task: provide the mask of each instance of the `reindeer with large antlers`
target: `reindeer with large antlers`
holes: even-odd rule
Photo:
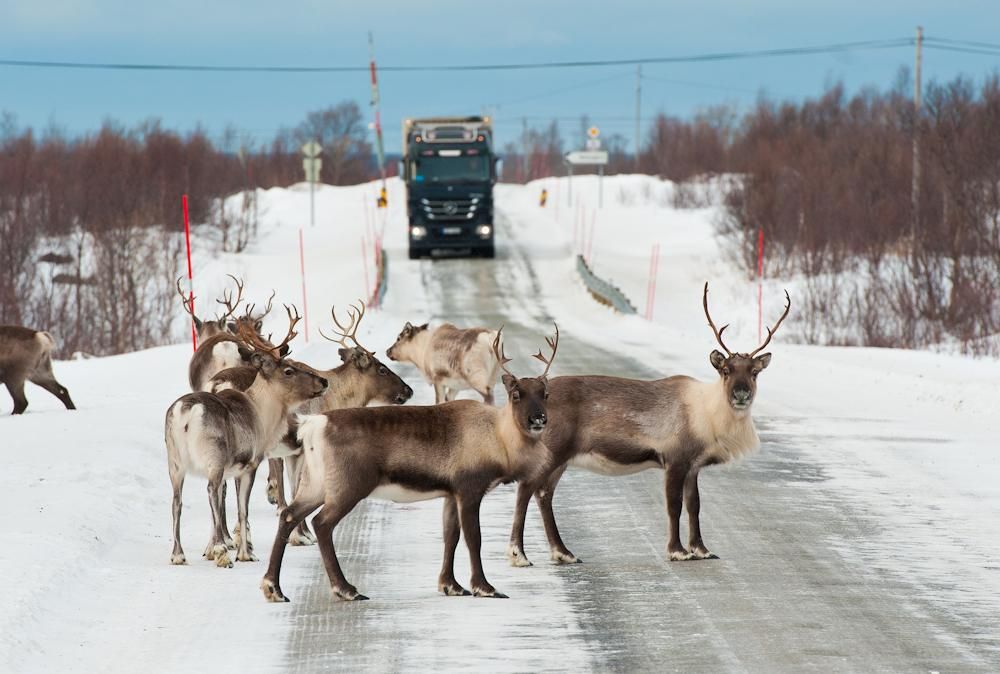
[[[730,462],[757,448],[759,441],[751,415],[751,406],[756,394],[758,374],[769,365],[771,353],[761,353],[790,310],[790,299],[786,293],[786,308],[762,345],[749,354],[731,352],[721,339],[726,326],[717,331],[707,308],[708,283],[704,285],[703,308],[714,335],[726,354],[714,349],[709,358],[720,379],[708,384],[683,375],[648,381],[601,376],[567,376],[554,378],[549,382],[551,420],[541,438],[553,455],[551,470],[538,490],[528,483],[519,485],[513,525],[507,555],[512,566],[530,566],[523,549],[524,522],[532,492],[540,510],[553,562],[570,563],[581,561],[564,545],[557,527],[552,504],[554,492],[567,466],[575,466],[606,475],[628,475],[648,469],[664,469],[667,514],[669,525],[666,555],[670,561],[715,558],[703,542],[700,527],[699,471],[706,466]],[[680,542],[679,526],[682,506],[688,511],[689,544],[687,549]]]
[[[177,288],[184,304],[185,311],[194,319],[198,336],[198,346],[189,363],[189,382],[193,391],[207,390],[208,380],[217,373],[227,368],[237,367],[242,364],[238,346],[240,342],[239,335],[241,328],[250,329],[260,336],[264,318],[270,313],[275,293],[271,294],[264,313],[257,315],[253,313],[254,305],[250,305],[242,316],[233,319],[242,300],[244,286],[243,281],[232,275],[227,275],[236,283],[236,295],[234,299],[232,290],[226,290],[222,298],[215,301],[226,308],[226,312],[212,321],[202,321],[193,312],[194,295],[185,296],[178,279]]]
[[[282,358],[296,334],[294,327],[301,318],[287,306],[289,328],[284,340],[276,346],[264,341],[248,323],[239,324],[241,354],[257,372],[253,382],[244,392],[229,389],[217,393],[197,392],[186,394],[173,403],[166,412],[165,431],[169,473],[173,489],[173,524],[174,546],[171,561],[174,565],[187,563],[180,541],[181,495],[186,474],[191,473],[207,478],[209,502],[213,520],[212,535],[204,555],[220,566],[233,566],[228,554],[223,508],[225,479],[236,477],[239,520],[238,561],[253,561],[247,518],[248,502],[257,466],[267,452],[276,446],[285,429],[288,410],[307,400],[324,395],[328,385],[325,378]]]
[[[352,305],[348,311],[349,322],[345,327],[338,318],[335,306],[330,310],[335,326],[335,337],[330,337],[320,330],[321,336],[341,346],[338,352],[343,364],[335,368],[312,371],[328,380],[330,386],[324,396],[305,402],[298,411],[303,413],[316,414],[330,410],[366,406],[373,402],[391,405],[403,405],[413,396],[413,389],[358,341],[356,334],[365,312],[365,305],[360,300],[357,306]],[[284,439],[275,458],[269,458],[268,494],[271,501],[277,503],[279,510],[286,507],[283,475],[286,464],[293,493],[298,479],[301,450],[292,434]],[[244,389],[251,384],[256,373],[253,369],[245,366],[222,371],[210,380],[211,391],[226,388]],[[292,535],[290,541],[292,545],[309,544],[314,542],[304,523]]]
[[[465,536],[472,568],[471,590],[475,596],[504,597],[485,578],[480,553],[481,540],[479,510],[483,496],[498,484],[516,480],[536,484],[539,476],[549,473],[550,454],[540,439],[548,419],[546,410],[548,395],[546,377],[518,378],[507,370],[498,332],[493,342],[494,355],[504,368],[503,382],[508,394],[508,404],[501,408],[470,400],[450,401],[436,406],[362,408],[333,411],[300,418],[298,437],[304,449],[305,467],[293,502],[282,512],[268,570],[260,586],[269,601],[287,601],[278,581],[288,535],[305,516],[322,506],[313,523],[334,596],[347,600],[367,599],[344,578],[333,544],[333,529],[364,498],[376,498],[405,502],[445,497],[443,521],[445,552],[438,583],[439,591],[449,596],[470,594],[454,578],[454,553],[461,533]],[[558,347],[558,330],[546,366],[546,371]]]

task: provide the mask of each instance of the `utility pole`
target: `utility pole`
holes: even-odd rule
[[[382,185],[377,203],[379,208],[387,207],[387,195],[386,176],[382,130],[380,116],[380,98],[377,80],[377,71],[374,48],[373,33],[369,30],[368,35],[370,62],[371,92],[371,103],[374,113],[374,128],[376,135],[376,151],[378,164]]]
[[[920,152],[920,119],[922,102],[921,95],[921,84],[923,28],[919,25],[916,29],[916,39],[914,97],[914,121],[912,155],[911,220],[911,234],[914,250],[917,245],[920,222],[920,181],[921,175]]]
[[[641,135],[640,129],[641,115],[641,63],[637,68],[636,97],[635,120],[635,172],[639,173],[640,161]]]
[[[522,183],[527,183],[528,179],[530,164],[528,145],[528,131],[527,118],[522,116],[522,133],[521,140],[522,152],[519,181]]]

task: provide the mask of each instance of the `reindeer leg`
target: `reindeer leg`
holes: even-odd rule
[[[684,486],[684,508],[688,511],[689,533],[689,546],[690,552],[694,559],[718,559],[718,556],[710,552],[703,543],[700,527],[700,498],[697,481],[699,469],[695,468],[688,473]]]
[[[363,496],[359,496],[356,490],[354,494],[344,493],[348,490],[337,490],[333,501],[328,500],[322,509],[313,519],[313,524],[317,537],[318,544],[331,585],[331,589],[334,595],[344,600],[368,600],[367,596],[360,594],[357,589],[347,581],[343,573],[336,554],[333,542],[333,531],[337,524],[362,500]]]
[[[289,482],[291,489],[293,500],[298,496],[303,464],[301,454],[297,454],[286,457],[285,462],[288,468]],[[305,517],[303,517],[289,538],[289,544],[295,546],[303,546],[316,544],[316,540],[310,531],[306,522]]]
[[[293,529],[311,513],[322,505],[322,500],[316,500],[297,502],[293,499],[292,503],[279,514],[279,524],[271,554],[268,568],[261,582],[261,588],[266,599],[271,602],[285,602],[289,601],[280,588],[280,571],[289,536]]]
[[[439,404],[447,400],[446,395],[446,388],[440,383],[435,381],[433,384],[435,392],[435,404]]]
[[[487,580],[484,574],[481,557],[481,535],[479,511],[483,493],[471,493],[459,496],[458,501],[461,528],[468,548],[472,572],[471,579],[472,594],[478,597],[507,598],[505,594],[498,592]]]
[[[438,583],[438,591],[447,596],[466,596],[471,593],[461,586],[454,577],[454,558],[460,535],[460,525],[457,504],[455,497],[449,495],[444,498],[443,518],[444,557]]]
[[[185,476],[184,472],[180,470],[175,470],[171,463],[170,470],[170,478],[173,489],[172,514],[173,520],[173,533],[174,543],[171,558],[171,564],[186,564],[186,559],[181,545],[180,536],[180,521],[182,509],[182,494]]]
[[[680,561],[692,559],[692,554],[681,545],[680,538],[680,519],[682,508],[682,500],[685,482],[689,466],[684,464],[671,464],[666,467],[665,487],[668,518],[668,535],[667,556],[670,561]]]
[[[536,501],[541,514],[545,531],[550,547],[550,559],[556,563],[563,564],[582,563],[580,559],[573,554],[564,544],[559,533],[554,514],[553,505],[554,492],[558,483],[566,469],[568,464],[564,464],[551,473],[544,486],[535,493]]]
[[[6,387],[13,400],[14,408],[12,413],[16,415],[21,414],[25,411],[28,406],[28,402],[24,392],[24,382],[22,381],[19,383],[15,380],[6,383]]]
[[[275,459],[268,459],[268,466],[269,470],[266,493],[268,502],[277,506],[279,511],[287,507],[285,496],[283,474],[283,460],[279,458]]]
[[[223,480],[220,487],[221,492],[219,497],[220,499],[220,510],[223,529],[225,535],[224,542],[228,549],[236,549],[236,542],[229,532],[226,511],[227,489],[227,482]],[[238,485],[234,479],[234,485],[237,489],[237,500],[239,496],[238,491]],[[235,528],[233,533],[236,533]]]
[[[237,477],[237,497],[239,542],[236,560],[241,562],[258,560],[252,553],[252,546],[249,539],[248,512],[249,499],[256,471],[256,465],[252,468],[249,468]]]
[[[526,515],[533,489],[529,484],[522,482],[518,484],[513,523],[509,542],[506,551],[506,555],[511,566],[518,567],[533,566],[523,551],[523,540]]]
[[[233,564],[229,556],[227,547],[225,543],[225,526],[222,519],[221,506],[222,499],[220,497],[222,490],[221,485],[225,482],[221,471],[216,475],[210,478],[208,484],[208,495],[213,518],[214,530],[211,546],[211,557],[219,567],[231,568]]]
[[[76,408],[69,394],[68,390],[57,381],[51,371],[51,361],[46,358],[46,364],[41,367],[47,367],[48,371],[37,372],[28,378],[30,381],[44,389],[60,400],[68,410],[75,410]]]

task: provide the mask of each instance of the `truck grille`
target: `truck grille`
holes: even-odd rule
[[[478,200],[462,199],[445,200],[435,199],[422,199],[420,206],[427,220],[435,222],[464,222],[473,219],[479,206]]]

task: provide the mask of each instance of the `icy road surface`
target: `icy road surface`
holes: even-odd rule
[[[299,672],[327,666],[349,671],[554,671],[567,670],[672,671],[933,670],[996,669],[999,665],[996,596],[966,597],[967,603],[947,611],[927,599],[950,585],[947,560],[899,559],[898,528],[838,489],[823,466],[802,455],[802,443],[816,445],[893,443],[897,448],[926,443],[950,444],[948,437],[871,420],[833,420],[759,415],[762,450],[742,464],[703,473],[703,527],[708,545],[722,560],[666,563],[664,553],[666,528],[662,472],[650,471],[633,477],[609,478],[571,469],[560,484],[555,503],[564,540],[585,563],[569,566],[552,565],[534,502],[530,508],[525,550],[535,567],[511,569],[504,560],[514,489],[501,487],[483,502],[483,552],[487,576],[510,600],[447,598],[434,594],[441,553],[440,501],[406,506],[368,501],[340,526],[337,543],[346,574],[373,601],[352,605],[333,601],[316,551],[293,550],[292,557],[313,556],[307,570],[283,576],[292,624],[285,665]],[[516,238],[493,262],[462,260],[419,262],[421,287],[393,288],[387,310],[402,315],[428,309],[433,320],[496,326],[506,321],[508,350],[519,355],[512,368],[531,367],[529,355],[555,320],[567,319],[578,288],[548,285],[546,249]],[[656,378],[660,373],[611,349],[596,348],[565,327],[555,370]],[[469,576],[463,541],[455,572],[460,580]],[[506,226],[499,240],[508,242],[514,231]],[[762,376],[761,397],[767,397],[766,373]]]

